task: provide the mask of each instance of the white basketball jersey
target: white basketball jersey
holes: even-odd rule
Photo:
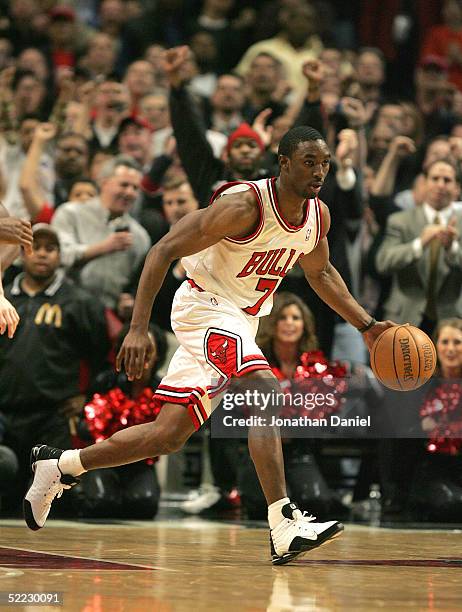
[[[182,259],[182,263],[186,270],[188,277],[199,287],[231,301],[249,315],[258,317],[268,315],[272,308],[274,293],[285,276],[301,256],[305,255],[313,250],[319,242],[322,231],[321,205],[317,198],[307,200],[305,218],[300,226],[291,226],[282,216],[278,202],[275,184],[276,178],[225,184],[212,196],[212,202],[223,195],[253,190],[260,210],[260,217],[258,227],[251,235],[241,238],[228,237],[209,247],[195,254]]]

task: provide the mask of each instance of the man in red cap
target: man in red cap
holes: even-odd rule
[[[237,180],[256,180],[268,176],[272,173],[261,168],[262,158],[265,148],[264,144],[258,134],[246,123],[242,123],[229,137],[224,161],[215,157],[212,149],[207,141],[200,113],[186,88],[187,77],[184,69],[189,59],[189,47],[179,47],[168,50],[165,57],[164,66],[170,86],[170,113],[179,155],[195,195],[201,207],[207,206],[211,196],[222,183]]]
[[[247,123],[243,123],[229,136],[226,149],[228,156],[228,169],[235,175],[234,178],[239,179],[253,178],[265,148],[264,144],[257,132]]]

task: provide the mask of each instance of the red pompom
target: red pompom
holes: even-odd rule
[[[119,388],[111,389],[107,394],[95,394],[90,402],[84,408],[85,417],[88,429],[95,443],[108,438],[121,429],[155,420],[160,411],[162,403],[153,398],[154,392],[152,388],[147,387],[134,399],[129,397]]]
[[[304,352],[300,358],[300,364],[296,369],[292,378],[289,381],[279,368],[275,367],[271,369],[279,381],[286,396],[281,416],[287,418],[305,415],[311,418],[319,419],[338,412],[345,401],[344,393],[349,389],[346,377],[347,371],[345,366],[339,362],[329,362],[321,351]],[[321,405],[312,404],[309,398],[320,394],[324,396],[329,393],[332,400]],[[300,394],[299,402],[295,402],[295,394]],[[294,397],[294,402],[290,401],[290,396]],[[301,403],[302,397],[305,402]]]
[[[420,410],[420,415],[422,418],[429,417],[435,421],[435,426],[429,433],[429,441],[427,445],[427,451],[434,453],[436,452],[454,455],[459,454],[462,444],[462,421],[461,417],[462,399],[462,387],[459,383],[452,381],[447,381],[432,389],[425,399],[425,401]]]

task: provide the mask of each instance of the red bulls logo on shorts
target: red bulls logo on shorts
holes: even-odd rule
[[[211,354],[212,358],[218,360],[220,363],[225,364],[227,359],[226,355],[228,346],[228,339],[226,339],[223,343],[222,345],[219,345],[216,351],[211,351]]]
[[[205,341],[206,358],[209,364],[213,366],[218,372],[228,378],[232,376],[238,369],[238,356],[241,352],[241,340],[239,336],[233,335],[229,332],[212,328],[208,330]]]

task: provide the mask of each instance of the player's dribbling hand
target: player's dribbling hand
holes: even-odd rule
[[[148,333],[130,330],[125,338],[117,356],[116,361],[116,370],[120,372],[123,364],[125,367],[125,371],[129,380],[139,379],[143,376],[143,371],[151,365],[155,354],[155,345]]]
[[[369,350],[371,349],[376,339],[387,329],[398,325],[397,323],[387,320],[385,321],[379,321],[374,324],[368,331],[363,333],[363,338]]]
[[[8,300],[4,296],[0,296],[0,334],[3,335],[8,328],[8,336],[11,340],[13,337],[20,319],[18,314],[16,310]]]

